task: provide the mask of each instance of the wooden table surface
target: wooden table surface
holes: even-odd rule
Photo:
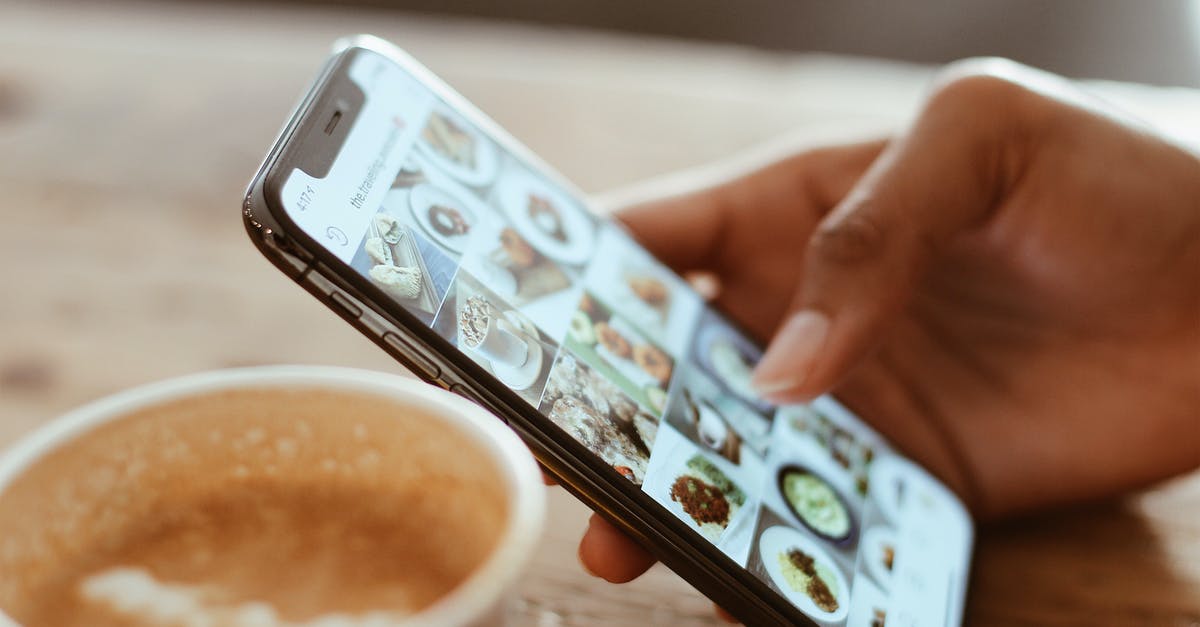
[[[243,187],[336,34],[373,31],[409,49],[587,190],[599,191],[679,168],[702,164],[788,132],[818,139],[894,128],[913,112],[929,74],[928,68],[806,55],[778,56],[746,50],[350,10],[193,4],[26,3],[0,0],[0,403],[0,445],[11,442],[69,407],[132,385],[203,369],[266,363],[322,363],[398,371],[398,365],[264,262],[243,234],[238,210]],[[1120,501],[1037,516],[981,529],[967,618],[974,625],[1200,625],[1200,475],[1194,474]],[[587,510],[561,491],[552,490],[550,529],[520,589],[518,625],[715,625],[708,602],[661,566],[635,584],[616,587],[588,577],[576,563],[575,543],[585,524]],[[1186,140],[1200,145],[1200,94],[1111,84],[1097,89]]]

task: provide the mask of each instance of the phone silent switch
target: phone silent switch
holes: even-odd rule
[[[383,341],[395,352],[405,357],[411,367],[419,377],[428,381],[434,381],[441,376],[440,368],[399,336],[391,332],[385,332],[382,337]]]
[[[329,295],[331,302],[340,310],[346,314],[351,318],[356,319],[362,316],[362,311],[360,307],[352,301],[349,297],[338,291],[334,290]]]

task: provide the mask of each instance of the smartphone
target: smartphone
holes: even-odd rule
[[[895,449],[830,395],[806,405],[774,406],[756,397],[748,378],[763,349],[705,301],[617,224],[590,211],[584,195],[418,62],[382,40],[361,35],[342,41],[290,119],[250,185],[242,209],[249,236],[272,263],[423,379],[480,403],[515,430],[561,485],[649,549],[658,559],[746,624],[843,625],[858,627],[960,624],[974,532],[967,510],[950,490]]]

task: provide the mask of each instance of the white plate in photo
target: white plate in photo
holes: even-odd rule
[[[901,525],[905,502],[905,498],[910,490],[906,476],[907,470],[904,462],[897,457],[889,455],[878,458],[873,462],[869,471],[869,493],[871,498],[878,506],[885,518],[895,525]]]
[[[517,278],[512,271],[484,257],[476,266],[472,269],[481,283],[487,286],[500,297],[511,300],[516,296],[519,287]]]
[[[428,183],[422,183],[413,187],[409,194],[409,205],[415,221],[428,237],[452,252],[461,253],[465,250],[472,229],[476,227],[483,212],[477,201],[469,198],[469,193],[456,194]]]
[[[461,118],[439,108],[431,114],[417,141],[418,148],[437,168],[465,184],[473,186],[481,186],[490,183],[496,175],[499,161],[496,147]]]
[[[517,170],[501,178],[498,186],[499,202],[516,229],[533,247],[546,256],[562,263],[577,265],[585,263],[591,258],[595,241],[595,224],[579,205],[565,194],[534,175],[523,170]]]
[[[650,331],[662,330],[666,322],[670,304],[670,299],[662,306],[652,306],[637,296],[626,282],[622,280],[610,288],[611,300],[620,304],[621,314]]]
[[[866,564],[866,570],[882,588],[886,590],[890,588],[897,550],[897,540],[896,535],[890,528],[883,526],[875,526],[864,534],[860,550],[861,558]]]
[[[701,332],[699,357],[711,373],[715,375],[733,392],[739,397],[761,407],[765,403],[760,399],[750,383],[754,365],[759,357],[749,344],[740,338],[731,330],[719,324],[708,324]]]
[[[668,484],[666,492],[664,503],[669,511],[676,517],[698,533],[708,541],[715,545],[719,542],[727,527],[712,523],[701,524],[694,520],[683,508],[681,504],[670,496],[670,487]],[[734,511],[731,503],[731,513]],[[672,482],[676,479],[673,475]]]
[[[539,333],[533,323],[516,312],[509,310],[504,313],[504,321],[508,322],[517,333],[521,335],[526,342],[529,350],[528,357],[524,364],[514,367],[503,363],[489,362],[496,377],[512,390],[519,391],[527,389],[537,381],[541,371],[545,357],[540,342],[536,339]]]
[[[764,530],[759,539],[759,558],[775,585],[791,603],[803,612],[819,620],[833,622],[844,620],[849,610],[850,590],[847,582],[834,560],[813,539],[797,530],[783,526],[775,526]],[[836,608],[824,609],[818,606],[806,591],[793,588],[781,562],[780,556],[797,549],[813,558],[816,572],[829,589],[836,603]]]
[[[688,513],[681,503],[671,496],[672,486],[680,477],[689,476],[716,487],[716,483],[705,473],[694,470],[688,467],[685,462],[675,472],[663,473],[662,479],[666,482],[662,487],[662,495],[661,502],[678,518],[714,545],[718,544],[730,526],[734,524],[735,520],[743,505],[739,505],[728,499],[728,495],[718,489],[725,498],[729,508],[728,518],[724,524],[713,522],[700,523]]]
[[[639,365],[632,356],[625,358],[618,356],[602,344],[598,342],[595,346],[596,353],[615,370],[632,383],[634,387],[640,388],[652,386],[661,388],[665,385]],[[629,343],[631,350],[641,344],[645,343],[644,337],[621,318],[613,317],[608,320],[608,325]]]

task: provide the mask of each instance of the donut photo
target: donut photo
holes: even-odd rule
[[[607,377],[657,417],[666,409],[667,391],[676,366],[675,360],[663,349],[594,295],[585,291],[579,302],[577,309],[572,315],[564,344],[601,374]]]

